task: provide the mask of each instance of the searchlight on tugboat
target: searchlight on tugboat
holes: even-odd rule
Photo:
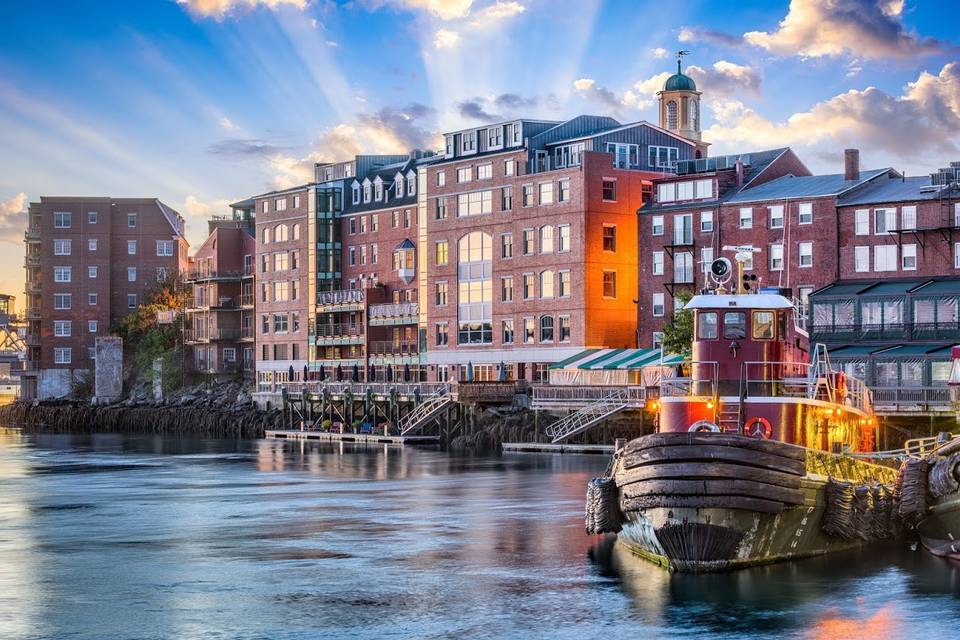
[[[739,276],[734,281],[732,261],[722,256],[711,262],[709,273],[716,292],[696,295],[684,307],[694,313],[693,357],[680,365],[677,376],[661,378],[659,401],[653,404],[657,413],[656,433],[618,443],[608,476],[590,482],[587,505],[587,532],[616,532],[619,543],[635,554],[675,571],[696,572],[721,571],[850,549],[871,540],[891,536],[896,515],[891,506],[897,470],[848,455],[873,451],[878,427],[866,385],[832,368],[824,345],[810,347],[808,334],[797,325],[795,303],[778,293],[759,292],[759,281],[744,274],[744,265],[760,250],[748,245],[723,248],[733,252]],[[731,280],[738,290],[726,293]]]

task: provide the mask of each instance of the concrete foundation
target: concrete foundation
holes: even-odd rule
[[[96,337],[95,388],[94,403],[98,404],[114,402],[120,399],[122,395],[123,361],[123,342],[121,338],[115,337]]]
[[[37,399],[51,399],[63,397],[69,394],[72,390],[74,381],[81,376],[86,374],[89,370],[69,369],[43,369],[38,372],[37,383]]]

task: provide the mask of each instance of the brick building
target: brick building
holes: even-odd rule
[[[184,220],[175,210],[154,198],[94,198],[42,197],[39,202],[30,203],[26,235],[26,316],[29,323],[27,366],[22,379],[22,397],[27,398],[44,398],[61,396],[69,392],[75,375],[92,368],[95,337],[107,334],[121,318],[137,308],[153,285],[168,275],[178,275],[186,269],[188,245],[184,236]]]

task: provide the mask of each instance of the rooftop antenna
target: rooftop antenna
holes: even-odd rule
[[[691,51],[687,50],[680,50],[676,52],[677,62],[678,68],[677,73],[681,75],[682,71],[681,65],[682,63],[682,58],[685,56],[690,55]]]

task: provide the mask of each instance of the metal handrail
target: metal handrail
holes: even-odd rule
[[[317,293],[317,304],[321,305],[330,304],[356,304],[363,303],[365,299],[365,293],[362,289],[350,290],[321,291]]]
[[[419,312],[419,307],[418,303],[412,302],[404,303],[386,303],[370,305],[369,310],[369,314],[371,318],[389,318],[411,316],[416,316]]]
[[[665,397],[705,396],[716,397],[718,393],[719,365],[718,361],[704,361],[688,360],[672,366],[678,366],[682,369],[689,372],[688,376],[666,377],[661,374],[660,381],[660,396]],[[703,372],[705,368],[707,372],[705,376]]]

